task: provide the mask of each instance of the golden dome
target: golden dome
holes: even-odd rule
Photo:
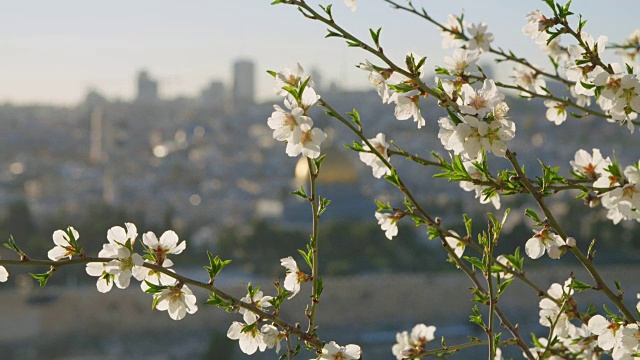
[[[321,166],[320,173],[317,180],[318,183],[331,184],[339,184],[354,183],[358,181],[358,176],[355,165],[351,156],[357,155],[354,153],[347,153],[333,147],[329,147],[323,153],[327,155]],[[299,186],[307,183],[309,178],[307,158],[303,156],[297,161],[295,168],[295,183]]]

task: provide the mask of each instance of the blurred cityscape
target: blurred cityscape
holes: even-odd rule
[[[82,103],[72,107],[4,104],[0,106],[0,238],[6,239],[10,234],[43,257],[51,246],[51,231],[71,225],[78,229],[88,248],[98,250],[104,241],[107,228],[134,220],[140,231],[173,229],[188,242],[188,248],[200,250],[200,257],[192,262],[202,267],[204,248],[243,265],[235,269],[249,276],[233,285],[244,284],[256,273],[279,276],[279,257],[295,254],[295,248],[303,248],[310,221],[309,205],[289,192],[307,185],[306,160],[286,156],[283,144],[275,141],[265,122],[281,99],[258,103],[255,98],[255,83],[258,72],[252,60],[242,59],[233,63],[233,84],[212,80],[197,98],[160,98],[159,89],[162,85],[150,71],[140,70],[133,80],[138,90],[133,101],[111,100],[101,95],[99,89],[91,89]],[[375,199],[400,204],[402,198],[391,184],[372,178],[370,169],[342,144],[352,144],[356,138],[319,109],[312,109],[313,122],[330,135],[322,150],[327,155],[319,180],[319,193],[333,201],[322,219],[324,224],[338,224],[328,230],[323,251],[334,251],[323,264],[328,275],[380,274],[446,268],[445,255],[431,251],[439,246],[407,226],[398,239],[388,243],[374,221]],[[619,163],[627,165],[636,160],[637,141],[617,126],[595,118],[571,119],[558,128],[544,118],[542,103],[509,96],[510,116],[517,124],[517,136],[508,146],[516,151],[532,177],[540,173],[538,159],[549,165],[562,167],[563,174],[568,175],[569,162],[579,148],[603,147],[603,155],[614,157],[608,146],[612,143]],[[393,115],[393,106],[382,103],[374,91],[347,91],[334,84],[323,84],[321,72],[311,69],[317,92],[336,109],[343,113],[358,108],[368,138],[381,131],[407,152],[430,158],[429,149],[442,149],[437,134],[437,119],[447,115],[432,102],[421,109],[428,125],[419,131],[412,121],[398,122]],[[463,191],[457,184],[433,179],[437,171],[395,157],[391,160],[419,200],[428,205],[430,213],[454,227],[460,227],[462,212],[485,221],[482,214],[496,209],[480,205],[473,193]],[[618,255],[638,245],[632,244],[634,223],[613,230],[600,209],[589,209],[568,195],[550,203],[558,216],[570,221],[568,227],[577,238],[587,242],[597,231],[603,243],[618,242],[609,258],[624,261],[630,258]],[[525,197],[504,198],[500,213],[509,206],[512,211],[505,233],[512,235],[503,250],[510,251],[523,244],[532,232],[522,216],[525,207],[534,207]],[[410,326],[411,313],[370,329],[390,332],[392,340],[398,325]],[[13,339],[0,339],[0,349],[10,349],[16,358],[41,359],[43,352],[21,352],[3,342]],[[71,285],[90,280],[62,273],[57,286]],[[28,304],[53,303],[62,292],[50,298],[36,298],[30,290],[25,298]],[[492,169],[509,168],[505,160],[492,159]],[[251,257],[254,251],[259,258],[271,255],[269,267]],[[462,297],[469,295],[461,279],[455,281]],[[109,352],[114,359],[122,355],[123,340],[117,340],[121,350]],[[378,248],[379,252],[362,255],[365,247]],[[166,316],[153,313],[148,305],[143,311],[154,317]],[[355,285],[346,282],[343,289],[353,289]],[[92,284],[81,291],[95,292]],[[26,331],[27,337],[39,333]],[[271,254],[274,248],[285,250]],[[185,358],[178,355],[165,358]]]

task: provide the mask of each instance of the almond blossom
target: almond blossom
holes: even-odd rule
[[[268,324],[264,324],[260,330],[262,334],[262,339],[268,349],[276,347],[276,353],[279,353],[281,348],[281,340],[285,339],[285,335],[280,332],[275,326]]]
[[[154,302],[156,310],[167,311],[170,317],[175,320],[182,320],[187,314],[192,314],[196,312],[198,308],[196,304],[196,297],[186,285],[180,285],[165,289],[155,294],[154,295]]]
[[[593,85],[593,78],[595,77],[604,70],[591,64],[580,65],[575,62],[577,61],[567,61],[565,64],[565,71],[568,79],[575,82],[575,90],[577,94],[592,96],[595,94],[595,89],[584,87],[582,83]],[[600,36],[595,43],[592,36],[586,32],[582,32],[580,35],[586,47],[592,52],[600,56],[605,49],[605,44],[608,39],[606,36]],[[568,51],[570,55],[578,60],[582,60],[584,58],[588,58],[589,55],[586,49],[578,45],[573,44],[569,46]]]
[[[558,235],[552,232],[548,228],[544,228],[538,231],[534,231],[535,235],[528,240],[525,245],[525,251],[528,256],[533,259],[538,259],[548,251],[550,257],[555,258],[559,258],[559,248],[565,244],[562,238]]]
[[[537,71],[523,65],[519,64],[514,67],[514,73],[513,77],[516,85],[521,87],[525,90],[539,94],[543,94],[546,92],[542,89],[546,87],[546,83],[543,77],[538,75]],[[529,93],[525,91],[521,91],[518,95],[525,97],[532,97]]]
[[[452,248],[457,257],[461,258],[463,254],[465,249],[465,242],[459,240],[457,239],[461,237],[454,231],[449,232],[455,236],[447,236],[446,235],[445,240],[448,246]]]
[[[350,8],[353,12],[355,12],[357,8],[357,5],[356,0],[344,0],[345,5]]]
[[[377,178],[380,178],[385,175],[389,175],[391,173],[391,169],[379,158],[377,154],[369,152],[373,150],[367,145],[363,143],[363,149],[366,151],[359,152],[359,159],[372,168],[373,176]],[[385,160],[389,161],[389,157],[387,151],[389,144],[385,140],[385,135],[382,133],[378,133],[376,137],[372,139],[368,139],[369,142],[374,148]]]
[[[273,105],[275,110],[269,118],[267,124],[273,131],[273,138],[278,141],[287,141],[291,138],[294,131],[297,131],[302,124],[313,123],[310,117],[304,115],[304,111],[302,108],[296,107],[289,112],[277,105]]]
[[[335,341],[331,341],[323,346],[321,355],[316,359],[329,360],[357,360],[361,358],[361,350],[359,346],[353,344],[349,344],[345,346],[341,346],[334,342]]]
[[[178,244],[179,238],[175,232],[171,230],[166,230],[161,236],[159,240],[154,233],[150,231],[143,234],[143,243],[154,253],[156,264],[161,265],[166,261],[168,254],[179,254],[186,249],[186,243],[184,240]]]
[[[534,39],[536,43],[546,43],[549,36],[546,32],[546,29],[551,25],[546,17],[538,9],[527,14],[526,19],[527,17],[528,23],[522,27],[522,31],[524,35]]]
[[[277,73],[275,77],[276,85],[275,91],[277,95],[282,96],[287,96],[289,93],[282,87],[290,87],[297,88],[310,77],[306,75],[302,66],[298,62],[289,68],[285,68],[281,71]],[[313,80],[310,79],[307,86],[312,87],[314,86]]]
[[[570,306],[570,298],[573,293],[573,289],[569,288],[572,282],[572,278],[565,281],[564,286],[557,283],[552,284],[546,294],[553,299],[543,298],[539,303],[540,310],[539,314],[540,318],[539,320],[540,324],[546,327],[554,326],[554,335],[565,337],[567,336],[572,325],[569,321],[570,319],[567,313],[568,306]]]
[[[460,20],[450,13],[447,17],[447,24],[444,26],[450,31],[439,29],[442,38],[442,42],[441,46],[445,49],[452,47],[456,47],[460,46],[463,42],[460,36],[463,32],[465,25],[464,21]]]
[[[601,202],[603,206],[609,210],[607,216],[610,219],[616,224],[623,220],[635,220],[640,221],[640,212],[637,210],[640,209],[640,171],[636,162],[635,166],[627,166],[623,172],[629,183],[605,193],[602,197]],[[597,180],[594,186],[601,185]],[[619,185],[618,183],[613,185]]]
[[[57,261],[66,258],[71,259],[73,255],[78,254],[80,250],[76,247],[79,234],[73,227],[68,227],[66,231],[61,230],[57,230],[53,233],[52,237],[53,241],[56,246],[48,251],[48,257],[52,260]]]
[[[470,23],[467,28],[469,35],[469,40],[467,44],[467,49],[472,50],[476,50],[476,49],[480,52],[486,52],[490,50],[490,43],[495,39],[492,33],[487,32],[487,24],[484,22],[478,24]]]
[[[261,331],[259,331],[256,324],[247,328],[247,324],[235,321],[231,325],[227,333],[227,337],[230,339],[239,341],[239,346],[242,352],[249,355],[253,354],[259,349],[262,353],[267,348],[267,344],[264,340],[264,336]],[[245,332],[242,331],[244,327]]]
[[[461,122],[456,125],[452,120],[445,118],[439,119],[440,130],[438,135],[445,149],[453,151],[455,155],[459,155],[468,160],[477,158],[483,149],[497,156],[501,157],[505,156],[507,148],[506,141],[510,141],[515,135],[515,125],[512,121],[504,119],[488,122],[478,120],[475,116],[464,115]]]
[[[483,204],[491,203],[496,209],[500,209],[501,204],[499,195],[497,191],[492,193],[491,196],[486,197],[483,193],[487,186],[477,185],[470,181],[460,181],[459,186],[466,191],[475,191],[475,198],[480,199],[480,203]],[[463,165],[472,179],[483,181],[487,180],[484,174],[474,165],[473,166],[473,161],[466,160],[468,161],[463,161]],[[478,160],[474,161],[478,163]]]
[[[513,264],[504,256],[506,255],[498,255],[500,256],[496,257],[495,262],[496,262],[502,265],[508,269],[512,270],[514,269]],[[512,273],[508,271],[501,271],[497,272],[493,272],[492,275],[495,276],[501,275],[499,276],[503,279],[508,279],[513,277]]]
[[[313,124],[310,118],[309,122],[301,123],[299,127],[296,127],[287,141],[286,153],[292,158],[301,154],[304,156],[311,158],[316,158],[320,156],[320,144],[328,137],[320,128],[312,128]]]
[[[603,158],[598,148],[594,148],[591,155],[585,150],[581,149],[576,152],[574,160],[570,161],[570,164],[575,172],[583,174],[592,179],[596,179],[603,175],[604,175],[606,168],[611,165],[611,161],[609,157]]]
[[[383,103],[387,103],[391,94],[387,85],[387,80],[392,72],[391,70],[383,71],[379,71],[367,60],[365,60],[365,63],[360,63],[357,67],[361,69],[369,72],[368,80],[372,88],[375,89],[378,94],[382,99]]]
[[[395,117],[399,120],[406,120],[412,116],[419,129],[426,124],[425,120],[422,116],[418,105],[420,93],[418,90],[412,90],[407,92],[401,93],[397,92],[390,96],[389,102],[395,102],[396,106],[394,111]]]
[[[561,125],[565,121],[567,117],[567,111],[566,113],[567,104],[552,100],[545,100],[544,105],[548,108],[546,112],[546,118],[557,125]]]
[[[263,291],[257,290],[253,296],[250,293],[248,294],[239,301],[241,301],[248,304],[252,304],[261,310],[271,306],[270,301],[274,298],[271,296],[263,296]],[[258,320],[258,315],[244,308],[240,308],[239,313],[243,315],[243,320],[248,324],[252,324]]]
[[[456,48],[451,56],[445,56],[444,58],[445,68],[453,74],[464,74],[467,69],[472,72],[477,70],[477,66],[476,64],[479,58],[479,53],[474,51],[470,51],[460,48]]]
[[[424,324],[418,324],[413,327],[410,335],[406,330],[401,333],[397,333],[396,338],[397,343],[392,348],[392,352],[396,357],[399,360],[412,356],[426,349],[429,342],[435,339],[436,326],[427,326]]]
[[[4,266],[0,265],[0,282],[5,282],[8,280],[9,274],[8,272]]]
[[[597,340],[598,346],[604,350],[611,350],[617,343],[616,339],[616,335],[617,331],[621,328],[621,324],[614,322],[610,322],[601,315],[595,315],[589,320],[588,325],[589,330],[594,334],[598,336]]]
[[[398,215],[398,214],[376,212],[375,216],[378,221],[378,223],[381,227],[381,229],[385,231],[385,236],[390,240],[397,235],[398,231],[397,222],[402,216],[402,214]]]
[[[285,289],[291,292],[291,295],[287,298],[289,299],[293,298],[300,290],[300,284],[309,280],[310,280],[310,277],[299,269],[295,260],[290,256],[280,260],[282,265],[286,270],[286,275],[285,280],[283,285]]]
[[[482,118],[486,116],[497,105],[504,99],[504,95],[498,92],[498,90],[493,80],[484,80],[483,87],[477,91],[468,84],[462,85],[462,93],[463,103],[460,107],[461,112],[470,115],[477,115]]]

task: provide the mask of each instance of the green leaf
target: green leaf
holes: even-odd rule
[[[342,38],[343,37],[342,34],[332,31],[328,29],[328,33],[325,37],[325,38],[336,37]]]
[[[542,224],[542,223],[538,216],[536,212],[528,208],[525,211],[525,215],[530,218],[538,225]]]
[[[308,199],[308,197],[303,187],[301,185],[300,189],[296,190],[292,192],[290,192],[290,194],[299,196],[300,197],[304,199]]]
[[[343,145],[347,148],[358,152],[364,152],[366,151],[361,144],[356,141],[354,141],[352,146],[345,144]]]
[[[52,273],[50,270],[49,272],[38,274],[33,273],[29,273],[30,276],[35,279],[39,282],[40,287],[44,287]]]
[[[570,288],[579,291],[577,292],[582,292],[589,289],[593,289],[594,287],[585,283],[573,279],[570,285],[569,286]]]
[[[332,201],[324,197],[320,197],[320,202],[318,212],[318,216],[319,216],[326,210],[328,206],[331,202]]]

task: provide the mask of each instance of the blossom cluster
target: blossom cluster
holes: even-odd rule
[[[592,96],[596,98],[596,102],[603,111],[609,116],[608,121],[626,125],[631,133],[635,132],[632,120],[637,119],[637,114],[640,110],[640,82],[632,70],[618,63],[604,64],[595,60],[600,59],[606,48],[607,36],[600,36],[596,39],[589,33],[582,31],[577,35],[582,44],[572,44],[567,47],[559,46],[559,36],[550,41],[551,35],[549,31],[555,24],[555,20],[547,18],[537,9],[527,15],[528,23],[522,28],[522,32],[527,36],[535,40],[552,59],[560,64],[566,78],[573,83],[570,89],[571,94],[575,99],[575,103],[579,106],[590,106]],[[545,86],[534,67],[520,67],[516,68],[516,83],[526,90],[541,94]],[[548,108],[547,119],[559,125],[566,120],[568,101],[545,100],[545,104]],[[630,44],[636,41],[640,30],[636,30],[626,42]],[[630,63],[634,60],[623,51],[624,62]]]
[[[284,109],[278,105],[274,105],[275,110],[269,118],[267,124],[273,131],[273,139],[287,143],[286,150],[287,155],[294,157],[301,154],[312,159],[320,156],[320,144],[328,137],[321,129],[313,127],[314,123],[307,113],[311,106],[315,104],[320,97],[313,88],[314,84],[311,78],[305,74],[304,68],[298,62],[290,68],[286,68],[277,73],[273,73],[276,81],[276,94],[284,97]]]
[[[417,123],[417,127],[420,128],[426,124],[419,107],[419,101],[422,93],[412,80],[390,68],[382,68],[374,65],[367,60],[357,66],[370,74],[368,77],[370,84],[377,92],[381,98],[383,103],[395,103],[394,115],[399,120],[405,120],[412,118]],[[408,53],[407,58],[414,62],[420,58],[412,53]],[[424,74],[424,70],[420,68],[415,70],[418,76]]]
[[[621,172],[617,164],[611,161],[609,157],[603,158],[599,149],[593,149],[592,155],[580,148],[575,155],[575,160],[571,161],[571,164],[575,173],[580,176],[594,181],[593,186],[600,201],[604,208],[608,209],[607,218],[617,224],[622,220],[633,220],[640,221],[640,161],[628,166]]]
[[[188,286],[163,272],[154,270],[144,264],[151,264],[163,267],[169,271],[173,263],[167,256],[180,254],[186,247],[186,241],[179,242],[178,234],[171,230],[167,231],[158,239],[154,233],[149,231],[143,235],[142,240],[146,253],[144,257],[133,251],[138,235],[137,227],[132,223],[125,223],[125,227],[115,226],[109,229],[107,233],[107,242],[97,256],[99,261],[88,262],[86,266],[87,274],[98,278],[96,285],[99,292],[105,293],[110,291],[114,284],[121,289],[127,288],[130,284],[132,277],[141,282],[141,289],[146,292],[153,293],[153,307],[161,311],[167,311],[170,317],[175,320],[182,320],[187,314],[192,314],[197,311],[196,298],[191,291]],[[78,242],[80,235],[73,227],[69,227],[65,230],[56,230],[52,237],[55,246],[48,253],[48,257],[54,261],[70,259],[74,256],[85,257],[81,247]]]
[[[404,331],[396,334],[396,343],[392,347],[392,353],[399,360],[412,357],[427,349],[427,344],[431,341],[435,339],[436,326],[428,326],[424,324],[416,324],[410,333]]]
[[[265,323],[260,326],[264,320],[257,312],[240,307],[239,313],[243,315],[243,322],[233,321],[227,333],[227,337],[233,340],[238,340],[241,351],[249,356],[257,351],[263,352],[267,349],[275,348],[276,354],[281,351],[281,341],[287,337],[286,332],[280,331],[275,323]],[[312,280],[310,276],[301,271],[292,256],[281,259],[281,265],[287,270],[283,286],[289,293],[288,300],[299,294],[302,283]],[[324,345],[317,359],[338,360],[361,359],[361,350],[359,346],[352,344],[343,347],[331,341]],[[249,284],[247,295],[239,301],[249,304],[261,312],[273,306],[275,299],[271,296],[265,295],[260,289]]]
[[[537,346],[530,349],[533,354],[539,356],[546,352],[548,346],[553,355],[549,359],[563,359],[567,358],[582,359],[599,359],[604,351],[611,352],[611,357],[616,360],[629,360],[635,358],[634,354],[638,354],[640,342],[640,330],[637,323],[627,323],[617,320],[607,320],[603,315],[595,315],[591,317],[581,325],[576,325],[571,321],[577,318],[578,314],[576,301],[572,296],[574,291],[571,287],[573,279],[569,278],[563,285],[554,282],[548,290],[547,296],[539,302],[539,321],[541,325],[552,329],[552,336],[557,340],[549,344],[546,338],[537,338]]]

